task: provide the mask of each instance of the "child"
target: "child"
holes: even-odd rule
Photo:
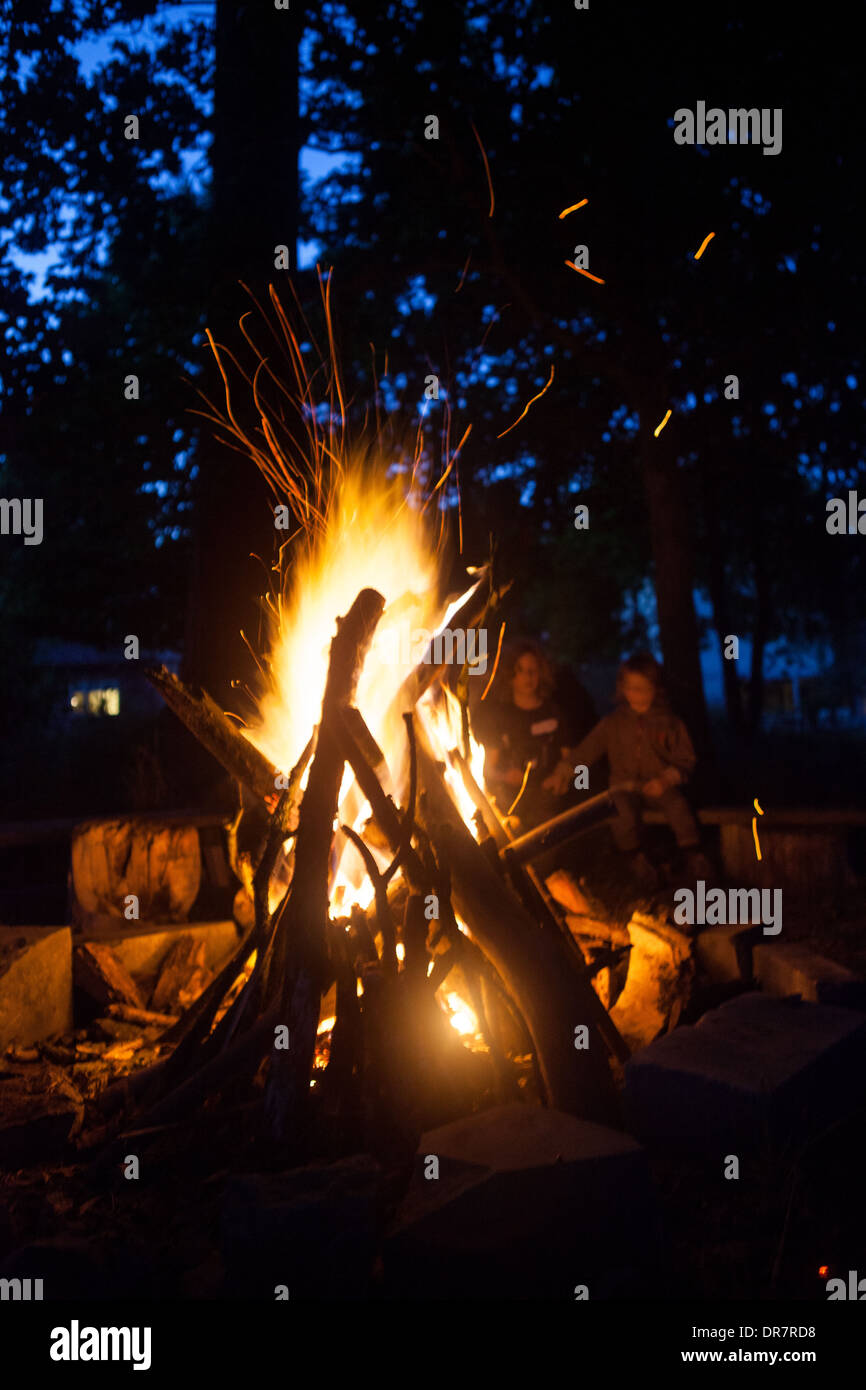
[[[657,873],[641,850],[641,810],[646,805],[661,810],[673,830],[679,849],[686,854],[689,868],[698,877],[712,878],[712,866],[701,852],[699,830],[690,806],[680,789],[694,769],[697,758],[686,726],[670,709],[663,691],[661,668],[649,653],[640,652],[622,663],[617,678],[618,709],[600,721],[575,750],[575,764],[590,765],[607,754],[617,816],[611,827],[618,848],[631,856],[633,870],[644,886],[657,887]],[[635,783],[635,791],[615,791],[618,783]]]

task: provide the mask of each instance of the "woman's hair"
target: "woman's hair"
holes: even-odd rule
[[[621,697],[624,678],[627,674],[637,674],[650,681],[658,693],[663,693],[664,689],[663,668],[648,651],[639,651],[623,661],[618,669],[616,687],[617,695]]]
[[[512,652],[506,669],[509,681],[513,680],[519,662],[525,655],[530,655],[536,660],[539,671],[539,680],[538,693],[544,700],[552,694],[555,684],[555,678],[553,668],[551,663],[539,645],[531,640],[525,640],[517,645]]]

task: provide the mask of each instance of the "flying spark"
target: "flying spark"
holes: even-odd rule
[[[591,274],[591,273],[586,270],[576,266],[572,261],[566,260],[565,263],[568,267],[585,276],[596,283],[601,284],[605,284],[604,280]]]
[[[654,431],[654,436],[658,437],[660,433],[665,426],[672,413],[671,409],[668,409],[663,419]]]
[[[698,260],[701,257],[709,242],[715,235],[715,232],[710,232],[702,243],[699,249],[695,254],[694,259]]]
[[[752,823],[753,837],[755,842],[756,854],[758,861],[762,861],[762,854],[757,829],[757,817],[752,817]],[[758,814],[763,815],[763,811],[759,804],[758,800],[756,797],[753,803]]]
[[[554,378],[554,367],[552,364],[550,376],[547,382],[540,392],[530,400],[524,408],[521,414],[507,429],[496,437],[500,439],[518,424],[526,415],[531,405],[543,396],[549,388]]]
[[[505,628],[505,620],[501,625],[498,643],[493,668],[487,684],[481,696],[482,701],[486,698],[495,677],[498,668]]]
[[[477,142],[481,151],[488,183],[490,198],[489,216],[492,217],[494,209],[494,193],[487,155],[477,130],[473,122],[471,122],[472,128]]]
[[[559,220],[561,220],[573,211],[577,210],[588,203],[588,199],[584,198],[583,200],[563,210],[559,215]]]

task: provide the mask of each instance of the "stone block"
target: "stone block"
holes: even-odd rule
[[[152,979],[157,975],[168,953],[182,937],[191,937],[194,941],[203,943],[205,951],[204,964],[209,970],[217,970],[224,964],[238,944],[239,934],[235,923],[231,919],[210,922],[186,923],[175,927],[149,924],[145,922],[124,924],[102,919],[98,927],[92,926],[84,934],[84,940],[98,940],[106,944],[135,979]]]
[[[392,1297],[431,1299],[561,1299],[573,1302],[577,1285],[586,1285],[590,1299],[650,1290],[657,1259],[657,1214],[643,1150],[627,1135],[550,1109],[512,1104],[461,1119],[421,1136],[411,1185],[386,1241],[384,1259],[386,1292]],[[438,1177],[427,1177],[434,1156],[438,1163]]]
[[[866,981],[847,969],[811,951],[807,946],[798,944],[764,943],[755,948],[753,955],[755,976],[762,988],[771,994],[785,996],[798,994],[806,1000],[862,1010],[866,1010]]]
[[[24,1047],[46,1038],[71,1031],[73,1025],[72,1002],[72,940],[70,927],[4,927],[0,928],[0,1052],[13,1040]]]
[[[625,1101],[628,1126],[641,1141],[661,1149],[723,1154],[751,1151],[768,1140],[774,1143],[800,1140],[848,1114],[866,1094],[866,1019],[852,1010],[751,993],[740,996],[705,1014],[695,1026],[678,1028],[637,1053],[625,1066]]]

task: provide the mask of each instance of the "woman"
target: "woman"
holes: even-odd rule
[[[476,735],[485,747],[485,781],[501,813],[516,822],[517,833],[524,833],[560,813],[574,798],[574,747],[595,721],[596,711],[587,691],[575,683],[570,708],[553,699],[554,676],[550,663],[535,643],[525,642],[515,650],[508,672],[510,696],[488,709],[481,705],[473,722]],[[580,889],[568,873],[557,865],[559,851],[553,850],[534,864],[553,896],[571,913],[585,913],[588,909]]]
[[[533,643],[525,642],[515,652],[508,672],[509,697],[487,710],[482,705],[474,721],[478,738],[485,745],[485,779],[501,812],[508,814],[512,806],[522,832],[530,829],[564,810],[564,796],[573,786],[574,772],[573,750],[595,715],[584,691],[587,708],[579,712],[580,727],[573,713],[553,699],[553,673],[549,661]]]

